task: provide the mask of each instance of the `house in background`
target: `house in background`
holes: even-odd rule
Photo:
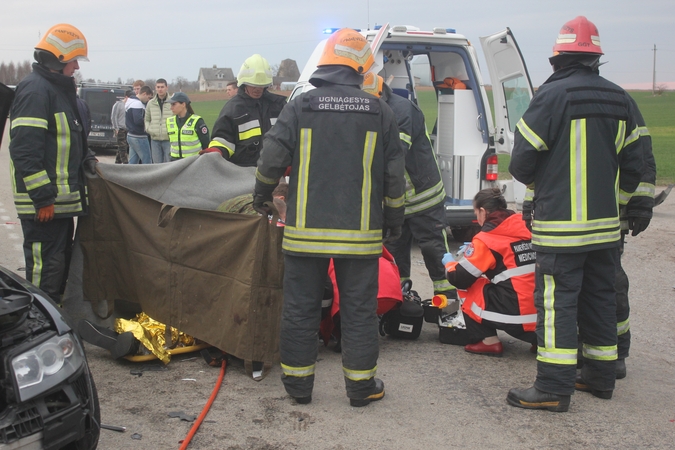
[[[219,68],[215,65],[211,68],[200,68],[198,80],[199,82],[199,88],[200,92],[219,91],[225,90],[227,83],[236,79],[231,68]]]

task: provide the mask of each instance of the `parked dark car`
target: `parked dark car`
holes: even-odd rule
[[[90,111],[91,119],[91,130],[88,136],[88,142],[89,146],[92,150],[109,148],[117,148],[117,143],[111,121],[111,114],[113,105],[119,100],[124,99],[124,92],[133,88],[127,85],[83,83],[78,84],[78,96],[87,103]]]

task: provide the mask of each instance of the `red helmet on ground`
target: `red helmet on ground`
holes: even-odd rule
[[[579,16],[567,22],[562,26],[553,48],[553,55],[570,52],[575,53],[583,53],[601,55],[603,54],[600,44],[600,39],[597,27],[584,16]]]

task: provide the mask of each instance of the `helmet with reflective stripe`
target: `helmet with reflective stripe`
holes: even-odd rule
[[[369,72],[364,75],[364,80],[362,90],[368,93],[376,96],[381,98],[383,87],[384,82],[382,77],[373,73],[374,72]]]
[[[89,61],[87,57],[88,49],[86,38],[76,27],[68,24],[58,24],[49,29],[43,36],[35,47],[35,51],[44,51],[50,53],[57,59],[59,63],[65,64],[75,60]]]
[[[322,55],[317,65],[319,67],[329,65],[341,65],[350,67],[355,70],[360,74],[367,72],[374,63],[374,60],[369,43],[362,35],[353,29],[343,28],[334,33],[327,41]]]
[[[245,60],[237,76],[238,86],[247,85],[259,87],[267,87],[272,85],[273,81],[271,68],[267,60],[258,54],[255,54]]]
[[[553,48],[553,54],[556,55],[563,53],[583,53],[601,55],[603,54],[600,44],[600,39],[597,27],[584,16],[579,16],[564,24],[560,31]]]

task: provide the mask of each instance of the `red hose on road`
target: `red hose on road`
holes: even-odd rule
[[[225,374],[226,366],[226,359],[223,359],[220,374],[215,386],[205,406],[193,425],[185,439],[183,441],[181,446],[179,450],[185,450],[196,433],[207,414],[211,406],[217,395],[223,380]]]

